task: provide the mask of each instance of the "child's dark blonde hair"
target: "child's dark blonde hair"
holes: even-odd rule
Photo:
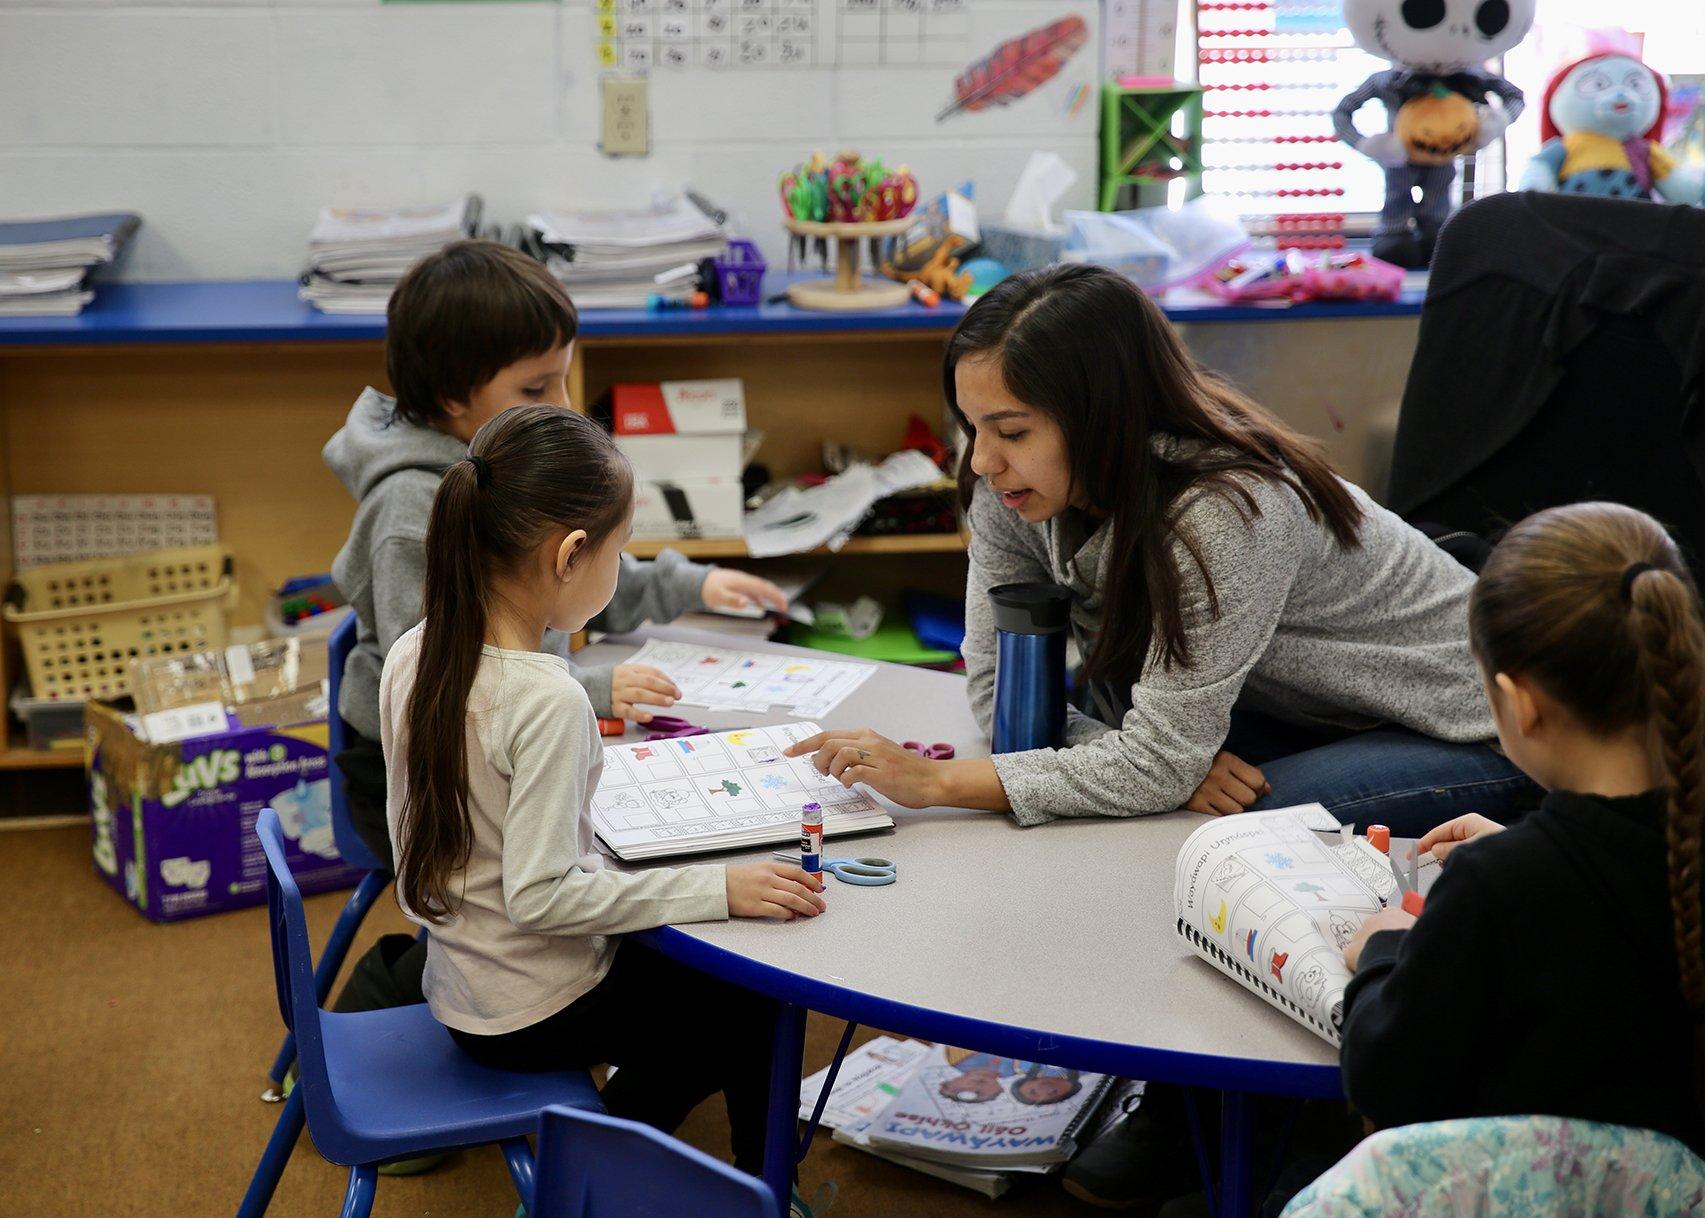
[[[1705,959],[1702,955],[1700,878],[1702,822],[1705,818],[1705,640],[1698,591],[1675,543],[1659,523],[1636,508],[1594,501],[1545,510],[1515,525],[1493,551],[1470,598],[1471,645],[1486,672],[1526,676],[1565,707],[1589,730],[1607,735],[1645,726],[1655,769],[1667,791],[1668,883],[1680,984],[1693,1021],[1696,1094],[1705,1099]]]

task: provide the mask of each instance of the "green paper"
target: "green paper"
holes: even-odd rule
[[[825,633],[797,625],[790,628],[789,640],[792,644],[856,658],[906,664],[942,664],[955,662],[959,657],[957,652],[924,647],[902,615],[888,614],[872,637],[860,640]]]

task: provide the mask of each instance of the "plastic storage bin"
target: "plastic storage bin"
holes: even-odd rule
[[[17,628],[33,695],[39,699],[115,698],[129,693],[129,662],[132,658],[224,648],[228,641],[228,615],[236,600],[231,557],[221,545],[213,544],[42,566],[18,572],[7,591],[4,617]]]
[[[757,305],[762,297],[762,284],[767,265],[756,244],[744,239],[734,239],[729,241],[726,253],[713,259],[718,282],[718,295],[721,302],[727,305]]]

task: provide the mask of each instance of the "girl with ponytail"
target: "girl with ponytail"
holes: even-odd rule
[[[1509,829],[1473,814],[1441,825],[1419,843],[1447,861],[1419,919],[1388,910],[1370,919],[1344,953],[1355,975],[1346,997],[1342,1068],[1349,1097],[1380,1127],[1472,1115],[1553,1114],[1654,1129],[1705,1150],[1705,959],[1701,953],[1701,828],[1705,815],[1705,636],[1698,591],[1675,544],[1658,523],[1636,509],[1609,503],[1582,503],[1544,511],[1514,526],[1489,558],[1470,600],[1469,627],[1503,748],[1548,793],[1540,809]]]
[[[536,404],[507,410],[478,429],[464,460],[450,466],[435,497],[426,539],[425,619],[401,638],[385,659],[380,696],[389,831],[397,852],[397,893],[404,914],[429,929],[423,988],[433,1014],[468,1053],[488,1065],[515,1070],[557,1070],[607,1062],[621,1067],[603,1093],[609,1111],[671,1131],[699,1102],[718,1089],[726,1093],[737,1165],[760,1172],[772,1018],[767,1003],[621,939],[623,933],[668,924],[739,916],[789,919],[821,912],[820,886],[797,867],[776,863],[689,866],[626,874],[604,869],[587,812],[603,766],[593,706],[561,657],[540,651],[546,629],[579,630],[610,601],[631,523],[632,472],[606,432],[571,410]],[[681,1037],[675,1012],[691,1010],[701,1037]]]

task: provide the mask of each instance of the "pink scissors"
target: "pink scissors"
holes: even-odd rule
[[[903,749],[917,753],[929,760],[946,760],[955,758],[955,748],[949,743],[937,743],[927,746],[918,741],[907,741],[902,744]]]

